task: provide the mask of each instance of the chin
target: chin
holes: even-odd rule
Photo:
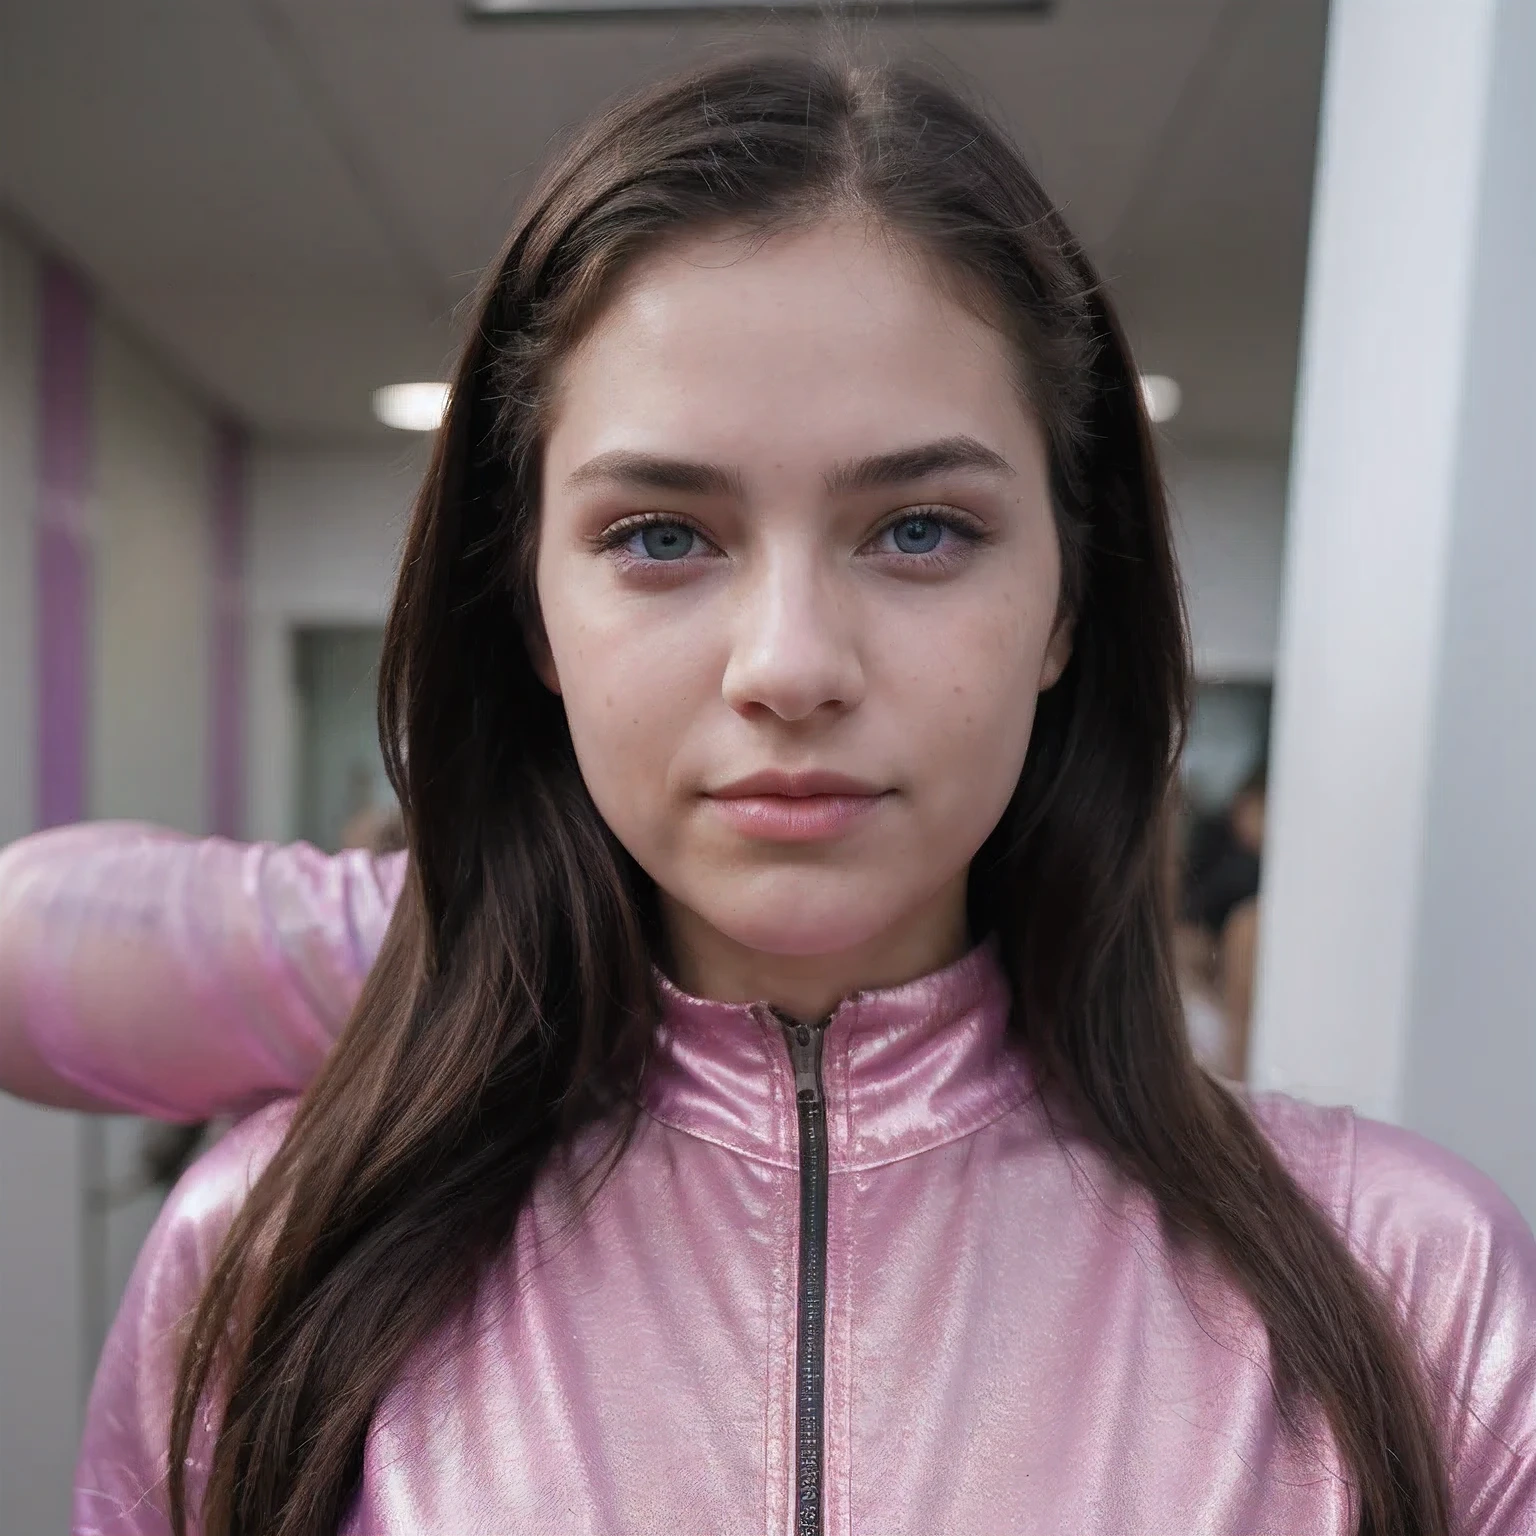
[[[899,921],[905,909],[891,902],[888,888],[878,900],[872,894],[862,902],[854,892],[839,892],[830,900],[821,875],[822,888],[813,894],[797,891],[754,892],[750,899],[698,908],[709,923],[732,942],[757,953],[788,958],[806,958],[847,953],[874,942]]]

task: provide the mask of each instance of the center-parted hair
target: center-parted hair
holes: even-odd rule
[[[202,1517],[207,1536],[332,1536],[357,1490],[371,1417],[408,1358],[472,1300],[480,1276],[506,1252],[537,1175],[585,1125],[605,1120],[622,1157],[656,1011],[650,961],[660,952],[653,887],[606,828],[581,781],[560,701],[539,682],[530,656],[541,455],[555,370],[598,317],[614,284],[648,250],[710,227],[772,232],[825,218],[855,219],[901,244],[1016,347],[1020,393],[1045,429],[1074,651],[1062,679],[1041,698],[1018,790],[970,873],[972,931],[995,932],[1013,990],[1012,1026],[1033,1057],[1050,1100],[1154,1199],[1174,1246],[1198,1249],[1246,1295],[1267,1331],[1276,1400],[1293,1434],[1332,1433],[1364,1536],[1449,1536],[1447,1483],[1414,1353],[1390,1308],[1330,1222],[1286,1172],[1238,1099],[1194,1065],[1172,974],[1160,831],[1188,706],[1188,645],[1163,493],[1129,349],[1096,272],[1014,147],[955,91],[917,71],[777,54],[711,65],[628,99],[588,125],[547,170],[484,284],[407,540],[387,626],[378,705],[383,750],[407,825],[410,872],[382,951],[349,1024],[225,1240],[188,1338],[175,1407],[170,1460],[174,1528],[186,1531],[185,1458],[203,1413],[218,1426]]]

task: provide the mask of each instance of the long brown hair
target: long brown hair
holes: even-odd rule
[[[486,283],[407,541],[386,634],[380,693],[381,738],[409,832],[409,876],[381,953],[348,1027],[223,1243],[183,1358],[169,1455],[174,1529],[185,1532],[185,1461],[201,1411],[219,1422],[202,1516],[209,1536],[330,1536],[356,1493],[370,1418],[408,1356],[472,1298],[479,1276],[507,1247],[536,1176],[583,1124],[609,1120],[621,1154],[653,1019],[654,891],[601,820],[580,779],[560,702],[538,682],[529,653],[541,438],[552,368],[592,322],[617,275],[657,242],[709,223],[773,228],[835,214],[869,218],[923,253],[1017,342],[1022,382],[1046,429],[1075,649],[1063,679],[1042,698],[1018,791],[971,871],[972,927],[997,933],[1017,1004],[1013,1017],[1055,1098],[1156,1201],[1169,1234],[1215,1258],[1265,1323],[1276,1399],[1297,1434],[1325,1419],[1354,1487],[1359,1531],[1370,1536],[1447,1536],[1447,1485],[1412,1347],[1331,1223],[1289,1176],[1238,1100],[1195,1067],[1183,1038],[1159,865],[1159,826],[1186,714],[1187,644],[1163,494],[1129,349],[1092,265],[1020,158],[983,116],[921,72],[791,55],[715,64],[624,102],[591,125],[543,178]]]

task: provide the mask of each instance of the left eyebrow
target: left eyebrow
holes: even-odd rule
[[[900,484],[907,484],[953,470],[981,470],[1012,475],[1016,472],[1005,458],[972,437],[957,435],[838,465],[824,476],[828,491],[833,494],[847,494]]]

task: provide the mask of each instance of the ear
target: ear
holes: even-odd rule
[[[1075,625],[1075,614],[1064,611],[1059,615],[1044,654],[1038,690],[1042,693],[1055,685],[1064,672],[1071,658]]]
[[[559,678],[541,616],[536,612],[523,623],[523,638],[528,655],[536,675],[546,688],[558,697],[561,693]]]

